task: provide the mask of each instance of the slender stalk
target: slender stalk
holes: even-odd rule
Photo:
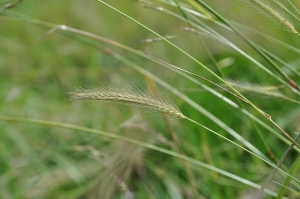
[[[300,50],[297,48],[295,48],[295,47],[281,41],[268,35],[253,29],[238,23],[233,21],[228,20],[228,21],[235,26],[250,32],[254,33],[263,37],[274,43],[283,47],[289,50],[298,54],[300,54]]]
[[[276,198],[276,199],[280,199],[284,197],[283,196],[286,191],[287,187],[290,183],[291,182],[291,178],[287,176],[283,183],[283,185],[284,185],[286,186],[282,186],[278,193],[278,194]],[[298,170],[300,166],[300,156],[298,156],[296,160],[293,164],[291,168],[289,173],[291,174],[289,175],[295,175],[295,174]]]
[[[271,160],[275,161],[276,159],[275,155],[274,154],[269,146],[266,141],[259,129],[256,124],[252,118],[250,118],[250,120],[252,124],[252,125],[254,128],[256,133],[259,137],[263,144]],[[241,106],[243,106],[242,103]]]
[[[292,7],[299,13],[297,14],[300,14],[300,10],[289,0],[287,0]],[[300,19],[298,18],[299,23],[300,21]]]
[[[280,183],[273,180],[272,182],[277,184],[281,186],[283,188],[289,190],[294,193],[298,196],[300,197],[300,192],[297,191],[291,188]],[[280,199],[284,198],[282,196],[281,195]],[[278,194],[276,198],[277,199],[279,194]]]
[[[162,63],[175,69],[188,74],[194,76],[203,80],[227,92],[243,101],[248,104],[249,104],[249,102],[238,96],[227,89],[201,76],[190,72],[178,67],[166,62],[155,57],[145,53],[141,51],[139,51],[151,58],[160,62],[162,62]]]
[[[196,1],[191,0],[187,0],[187,2],[200,12],[204,14],[207,18],[209,21],[213,22],[215,21],[212,15],[200,5],[195,2]]]
[[[285,66],[290,70],[296,75],[297,75],[298,78],[300,78],[300,73],[294,68],[287,63],[282,60],[270,52],[260,47],[259,48],[263,51],[269,56],[273,59],[277,61],[281,64]]]
[[[214,64],[221,75],[221,76],[225,77],[225,75],[217,62],[209,50],[206,45],[203,41],[201,37],[200,38],[198,34],[194,34],[196,35],[196,37],[208,55]],[[188,26],[193,27],[193,25],[189,19],[188,21],[188,17],[185,11],[179,3],[178,0],[175,0],[177,6],[180,11],[185,19],[185,21],[190,25]],[[213,21],[213,18],[211,18],[210,14],[203,9],[202,8],[202,13],[203,11],[209,19]],[[190,3],[197,8],[200,6],[200,5],[193,1],[192,2],[188,2]],[[203,7],[199,7],[201,8]]]
[[[264,189],[265,189],[268,184],[272,179],[277,170],[281,165],[285,159],[292,149],[294,145],[293,142],[288,148],[284,154],[283,155],[279,162],[278,162],[276,166],[269,175],[267,179],[265,181],[260,189],[253,199],[258,199],[260,198],[262,194]],[[300,137],[300,133],[298,133],[297,138],[296,136],[295,141],[297,141]]]
[[[11,9],[17,6],[18,4],[22,2],[22,0],[17,0],[16,2],[5,5],[0,12],[0,15],[2,15],[6,10]]]

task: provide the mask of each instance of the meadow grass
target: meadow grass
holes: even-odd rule
[[[299,51],[299,14],[300,4],[296,1],[263,0],[259,1],[184,1],[147,0],[139,1],[67,1],[38,2],[39,10],[29,1],[0,1],[1,10],[0,85],[1,90],[0,143],[0,198],[246,198],[297,198],[300,190],[298,169],[300,160],[297,139],[293,139],[299,131]],[[227,58],[233,60],[228,66],[220,63]],[[82,101],[75,103],[65,98]],[[268,22],[265,18],[273,19]]]

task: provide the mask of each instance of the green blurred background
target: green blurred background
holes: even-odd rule
[[[44,22],[60,25],[64,25],[98,35],[150,54],[220,84],[215,78],[173,47],[162,41],[147,43],[140,41],[157,37],[147,30],[96,1],[64,0],[65,1],[25,0],[12,9],[6,10],[0,18],[0,108],[2,116],[20,117],[74,124],[121,135],[176,151],[163,118],[159,113],[152,113],[142,108],[128,107],[120,105],[91,102],[78,103],[68,100],[66,93],[77,87],[95,86],[99,84],[136,86],[147,89],[147,82],[151,81],[142,74],[103,52],[104,47],[110,49],[155,75],[183,93],[238,133],[268,156],[267,152],[256,131],[260,131],[276,157],[280,158],[288,146],[261,126],[253,124],[249,118],[225,102],[171,71],[141,57],[102,42],[61,30],[51,31]],[[73,130],[21,123],[11,123],[0,121],[0,198],[179,198],[245,198],[254,193],[255,189],[209,170],[193,165],[191,167],[197,183],[198,196],[194,195],[182,161],[164,154],[130,144]],[[185,155],[219,168],[256,183],[261,184],[272,169],[260,160],[202,128],[186,120],[172,119],[170,121]],[[195,33],[182,30],[190,25],[165,13],[143,7],[144,2],[110,0],[106,2],[154,30],[161,35],[177,36],[172,41],[213,71],[220,75]],[[275,79],[268,75],[239,53],[215,39],[203,36],[204,42],[216,61],[224,65],[223,71],[227,79],[267,86],[280,86],[282,93],[296,100],[297,96]],[[299,49],[300,45],[299,37],[274,26],[242,1],[214,1],[206,2],[225,17],[263,32]],[[246,95],[253,103],[272,116],[274,120],[294,137],[299,128],[299,105],[281,99],[251,93]],[[157,84],[156,87],[159,92],[176,104],[183,114],[234,141],[236,140],[212,121],[166,89]],[[299,55],[275,44],[258,35],[245,31],[246,36],[272,52],[278,57],[299,70]],[[211,22],[203,22],[234,43],[272,71],[277,74],[265,61],[235,35]],[[286,167],[290,168],[298,153],[293,151],[285,161]],[[202,82],[239,104],[237,99],[207,83]],[[153,1],[157,5],[163,5],[171,11],[180,15],[176,7]],[[247,110],[269,125],[268,121],[259,115],[251,108],[245,105]],[[291,78],[300,83],[295,75],[282,66]],[[281,187],[272,182],[268,188],[276,191]],[[275,180],[282,183],[284,179],[281,175],[275,175]],[[13,1],[0,1],[1,8]],[[41,23],[35,23],[27,17],[41,21]],[[120,182],[124,182],[126,188],[122,187]]]

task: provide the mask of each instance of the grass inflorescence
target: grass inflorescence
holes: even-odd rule
[[[292,32],[296,34],[299,34],[296,30],[290,18],[285,14],[283,10],[276,5],[275,4],[275,3],[269,0],[250,0],[253,4],[271,19],[276,22],[282,27],[286,30]]]
[[[77,88],[70,92],[68,94],[72,100],[89,101],[93,101],[108,102],[124,104],[128,105],[144,107],[161,112],[167,115],[183,119],[186,118],[177,108],[169,103],[164,101],[160,99],[155,98],[150,92],[143,92],[138,89],[128,88],[123,87],[101,86],[85,88]]]

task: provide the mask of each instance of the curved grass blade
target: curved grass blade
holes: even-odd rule
[[[287,188],[285,187],[288,186],[290,184],[291,180],[291,178],[287,176],[283,183],[284,186],[282,186],[278,193],[277,197],[275,198],[277,199],[281,199],[286,191]],[[293,164],[290,170],[289,174],[293,176],[297,171],[300,167],[300,157],[299,155]]]
[[[294,145],[293,143],[292,143],[285,152],[279,162],[277,163],[276,168],[274,168],[265,181],[260,189],[255,196],[255,199],[259,199],[260,198],[262,194],[264,189],[265,189],[268,184],[272,179],[276,172],[279,167],[280,167],[284,160],[290,152],[292,149]],[[299,137],[300,139],[300,135],[299,133],[295,139],[295,141],[298,141]]]
[[[5,5],[0,12],[0,15],[2,15],[6,10],[11,9],[17,6],[18,4],[22,2],[22,0],[17,0],[16,2]]]
[[[289,190],[294,193],[296,193],[294,194],[300,197],[300,192],[297,191],[293,189],[278,182],[274,181],[272,181],[272,182],[277,184],[281,186],[283,188],[287,190]],[[278,198],[278,195],[280,194],[278,194],[276,198]],[[282,195],[281,199],[283,197]]]

